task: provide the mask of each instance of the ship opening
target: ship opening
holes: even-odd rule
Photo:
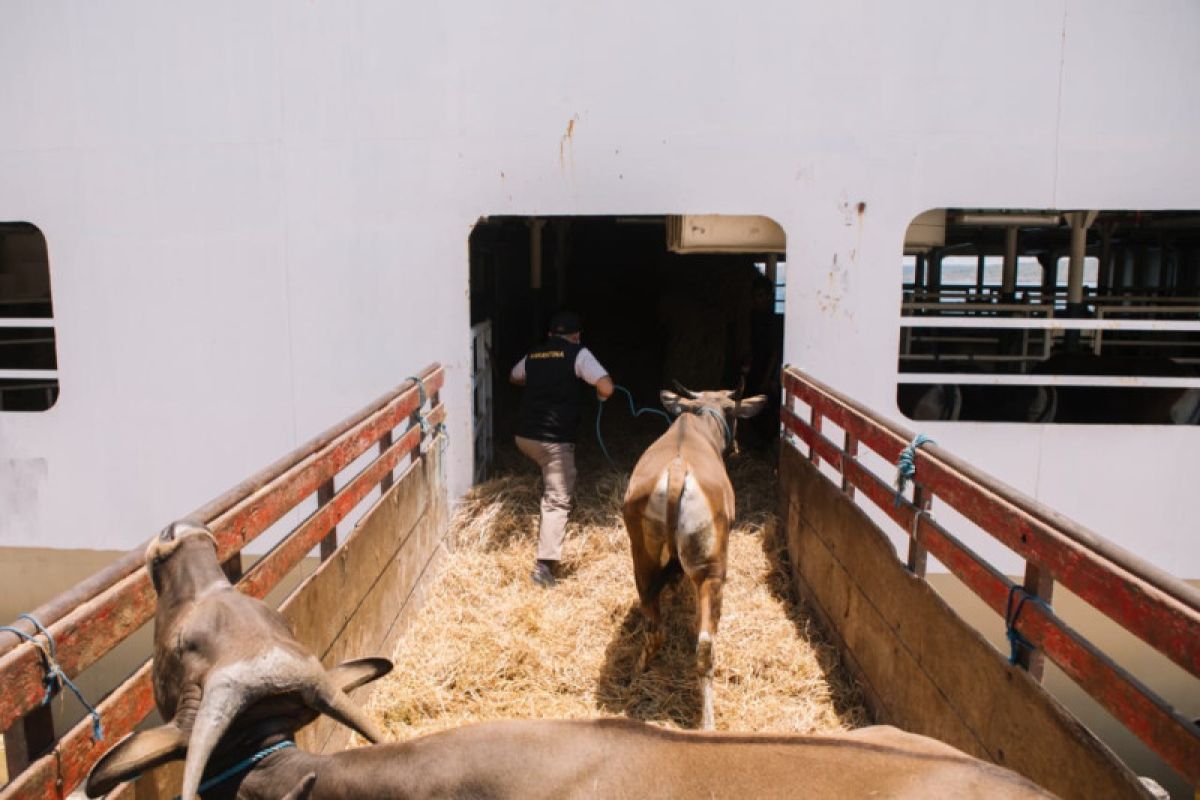
[[[898,409],[910,419],[1093,424],[1200,425],[1200,213],[1193,211],[1084,211],[952,208],[926,212],[915,219],[906,233],[897,396]]]
[[[514,439],[521,389],[509,383],[510,369],[545,336],[553,312],[567,308],[582,316],[582,342],[639,406],[661,410],[659,392],[677,381],[694,390],[736,388],[745,377],[747,393],[778,397],[783,325],[784,242],[781,228],[763,217],[490,217],[478,223],[469,243],[475,393],[476,481],[451,524],[458,542],[429,604],[397,653],[397,667],[383,692],[406,722],[398,736],[407,737],[463,721],[526,716],[570,718],[623,715],[688,729],[701,724],[701,690],[694,666],[696,603],[690,580],[682,579],[663,590],[664,645],[645,673],[633,678],[645,631],[620,507],[630,472],[644,450],[669,424],[658,414],[631,415],[627,397],[619,392],[604,404],[599,426],[609,455],[603,453],[596,433],[598,402],[581,385],[584,401],[575,454],[578,477],[555,589],[544,591],[530,580],[538,535],[541,480],[538,468],[517,450]],[[809,612],[793,593],[782,525],[777,520],[778,405],[739,426],[740,453],[727,459],[738,512],[729,537],[724,610],[716,636],[715,711],[717,728],[778,732],[831,732],[863,725],[868,719],[857,685],[839,664],[829,643],[814,635]],[[456,692],[441,692],[436,675],[456,674]]]
[[[611,216],[603,217],[490,217],[477,224],[470,239],[471,314],[475,379],[476,481],[520,458],[512,441],[520,390],[508,382],[509,371],[529,349],[545,337],[548,319],[556,310],[569,309],[582,315],[582,340],[619,385],[628,389],[638,407],[660,408],[659,393],[677,381],[694,390],[736,388],[744,378],[747,395],[766,394],[774,400],[764,413],[739,425],[739,445],[753,457],[769,454],[777,441],[779,381],[783,340],[785,263],[782,229],[766,217]],[[631,416],[627,397],[619,392],[603,411],[601,434],[613,461],[628,472],[640,452],[664,429],[659,415]],[[595,433],[596,404],[587,395],[576,455],[583,466],[607,463]]]

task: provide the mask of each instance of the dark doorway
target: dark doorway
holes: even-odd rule
[[[572,309],[583,316],[583,341],[619,384],[630,390],[638,406],[660,407],[658,393],[676,380],[694,389],[736,388],[745,371],[748,394],[765,393],[777,399],[783,334],[782,291],[784,265],[776,254],[749,252],[677,253],[668,247],[668,217],[609,217],[488,217],[477,223],[470,240],[471,325],[489,331],[487,379],[491,387],[477,386],[477,405],[488,392],[493,403],[494,461],[501,468],[513,458],[512,436],[520,391],[508,383],[508,372],[530,347],[544,338],[548,317],[558,309]],[[663,431],[664,420],[651,414],[633,420],[626,399],[618,393],[603,411],[603,435],[619,468],[628,469],[645,446]],[[744,450],[771,450],[778,436],[778,403],[743,428],[738,436]],[[578,452],[582,463],[600,456],[593,431],[596,408],[585,409]],[[491,461],[477,449],[477,463]],[[477,406],[477,431],[483,422]]]

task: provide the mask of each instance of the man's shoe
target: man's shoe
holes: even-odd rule
[[[557,582],[549,562],[538,560],[531,574],[531,580],[536,584],[546,589],[553,588]]]

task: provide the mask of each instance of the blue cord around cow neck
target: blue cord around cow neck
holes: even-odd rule
[[[716,419],[720,424],[724,434],[724,449],[728,449],[732,443],[733,439],[732,431],[722,412],[708,406],[702,406],[698,409],[691,412],[699,416],[702,412],[707,413]]]
[[[268,756],[283,749],[296,746],[293,740],[284,740],[272,745],[268,746],[228,768],[215,776],[201,783],[196,794],[201,795],[206,791],[250,769]],[[176,795],[175,800],[180,800],[180,796]]]
[[[631,415],[635,418],[645,413],[657,414],[663,417],[670,426],[671,418],[667,413],[655,408],[645,407],[638,409],[631,392],[623,386],[614,384],[614,389],[625,394],[628,400]],[[606,403],[602,401],[598,405],[595,426],[596,437],[602,452],[609,463],[615,467],[616,463],[612,458],[604,442],[601,430],[601,422],[604,408]]]

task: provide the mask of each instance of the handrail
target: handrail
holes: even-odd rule
[[[413,388],[413,381],[407,381],[399,387],[384,394],[368,405],[309,440],[240,483],[191,512],[185,518],[209,523],[240,500],[256,491],[281,475],[314,452],[326,446],[334,439],[384,406],[400,392]],[[46,626],[52,626],[71,610],[99,594],[142,566],[147,541],[71,588],[40,605],[29,613]],[[0,658],[23,640],[12,633],[0,630]],[[23,618],[9,624],[31,635],[36,632],[33,626]],[[440,367],[435,364],[427,367],[418,374],[419,379],[429,380]]]
[[[440,435],[437,425],[445,419],[445,409],[437,397],[444,383],[444,370],[435,363],[418,374],[425,392],[411,379],[187,516],[206,523],[213,529],[222,561],[238,556],[242,548],[300,503],[317,493],[319,509],[298,525],[237,582],[240,589],[257,597],[264,596],[319,543],[323,558],[334,551],[325,547],[335,526],[376,486],[386,490],[400,461]],[[141,551],[135,550],[87,581],[43,606],[59,617],[47,626],[56,639],[59,664],[71,678],[92,664],[148,621],[154,612],[155,597],[142,564]],[[149,661],[98,704],[106,738],[92,742],[90,723],[86,719],[58,737],[50,752],[33,760],[0,790],[0,800],[66,795],[85,778],[89,766],[154,709]],[[23,643],[0,655],[0,730],[9,730],[22,716],[41,708],[43,671],[35,646]],[[333,478],[376,444],[379,451],[375,459],[334,492]],[[399,437],[393,438],[393,429],[405,425]],[[434,427],[417,424],[418,414]]]
[[[1014,584],[921,510],[931,497],[938,497],[1027,561],[1027,590],[1048,600],[1055,580],[1194,675],[1200,676],[1200,591],[932,444],[916,450],[915,463],[921,497],[895,503],[895,489],[865,468],[855,456],[859,444],[867,446],[894,465],[914,434],[808,375],[790,367],[784,370],[785,403],[782,412],[784,428],[809,446],[812,460],[825,460],[843,475],[844,490],[858,489],[904,529],[910,538],[909,564],[924,564],[924,553],[932,554],[1001,616]],[[1120,721],[1164,758],[1169,765],[1194,784],[1200,784],[1200,729],[1056,616],[1050,607],[1030,603],[1014,627]],[[844,451],[822,434],[823,418],[845,430],[848,444]],[[803,420],[793,407],[794,399],[810,406],[812,423]],[[1028,668],[1035,656],[1026,650],[1021,663]]]

